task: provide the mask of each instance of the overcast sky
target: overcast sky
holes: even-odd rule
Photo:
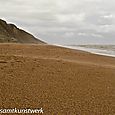
[[[107,43],[105,44],[114,43],[115,45],[115,0],[0,0],[0,18],[4,19],[9,22],[15,23],[18,27],[22,28],[30,32],[37,37],[48,42],[48,43],[69,44],[84,44],[89,43],[87,44],[94,43]]]

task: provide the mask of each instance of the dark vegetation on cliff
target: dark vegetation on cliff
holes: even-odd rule
[[[0,43],[44,43],[44,42],[36,38],[32,35],[29,33],[21,29],[20,29],[13,24],[9,24],[5,21],[1,19],[0,20]]]

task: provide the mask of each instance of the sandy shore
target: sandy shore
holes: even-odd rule
[[[0,44],[0,108],[43,108],[44,112],[44,115],[115,115],[115,58],[103,56],[92,54],[86,52],[57,47],[53,46],[45,45],[37,45],[5,44]]]

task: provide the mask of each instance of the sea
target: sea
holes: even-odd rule
[[[55,44],[56,46],[65,47],[66,48],[79,50],[86,51],[94,54],[107,56],[114,57],[115,57],[115,45],[61,45]]]

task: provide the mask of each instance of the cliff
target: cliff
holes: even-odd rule
[[[39,44],[43,43],[44,43],[44,42],[34,37],[34,36],[27,32],[23,30],[18,28],[18,27],[13,24],[9,24],[5,21],[1,19],[0,20],[0,43],[41,43]]]

